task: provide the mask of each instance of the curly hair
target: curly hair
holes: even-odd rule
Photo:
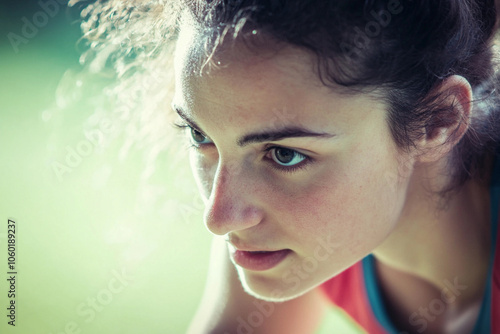
[[[208,64],[213,54],[222,46],[222,40],[241,38],[258,48],[257,33],[279,43],[290,44],[300,47],[316,56],[318,76],[325,85],[336,84],[353,91],[378,87],[383,89],[383,98],[389,106],[388,120],[392,135],[399,149],[410,149],[423,134],[422,128],[431,131],[442,126],[446,119],[445,114],[453,111],[453,105],[442,107],[446,93],[434,94],[435,90],[446,77],[459,74],[469,81],[473,90],[472,117],[468,131],[455,147],[449,162],[449,171],[454,180],[441,194],[458,189],[469,179],[485,177],[485,158],[498,150],[500,139],[500,103],[499,76],[496,71],[494,41],[497,24],[497,14],[494,0],[421,0],[339,0],[335,1],[313,0],[308,1],[254,0],[174,0],[140,1],[101,0],[90,3],[74,1],[84,5],[82,28],[89,47],[81,60],[93,70],[99,70],[110,64],[121,81],[121,87],[131,87],[140,73],[168,67],[183,11],[189,13],[203,30],[207,46],[205,59]]]

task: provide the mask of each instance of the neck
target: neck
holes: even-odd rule
[[[397,272],[419,282],[419,286],[431,291],[429,295],[438,295],[452,282],[457,281],[464,288],[460,297],[454,305],[458,307],[469,305],[483,296],[488,268],[491,245],[489,181],[482,183],[470,180],[457,192],[445,202],[436,195],[429,195],[429,189],[435,189],[446,181],[439,172],[445,164],[422,167],[414,172],[411,179],[405,205],[399,222],[394,232],[373,253],[379,264],[387,269]]]

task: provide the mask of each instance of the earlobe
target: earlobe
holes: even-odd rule
[[[433,110],[435,110],[425,128],[423,137],[419,144],[420,152],[418,161],[422,162],[434,162],[446,156],[458,143],[468,130],[470,122],[472,103],[472,90],[469,82],[463,76],[454,75],[445,79],[431,94],[438,97],[433,104]]]

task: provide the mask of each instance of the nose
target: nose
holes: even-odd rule
[[[228,166],[219,166],[214,178],[211,193],[205,207],[204,218],[205,224],[211,232],[217,235],[224,235],[228,233],[249,228],[258,224],[262,221],[263,214],[261,209],[257,207],[253,200],[252,187],[252,180],[245,176],[242,170]]]

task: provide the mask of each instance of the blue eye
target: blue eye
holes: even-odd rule
[[[271,165],[272,168],[281,172],[286,173],[293,173],[305,169],[314,162],[314,159],[295,150],[289,148],[274,146],[266,148],[266,151],[271,155],[267,158],[272,160]]]
[[[193,147],[199,147],[200,145],[211,144],[212,142],[211,140],[200,131],[190,125],[183,123],[173,123],[173,126],[177,129],[183,131],[189,131],[189,136]]]
[[[199,131],[191,127],[190,128],[190,134],[191,138],[197,145],[208,144],[212,143],[206,136]]]
[[[286,148],[280,147],[272,147],[271,150],[271,156],[274,161],[281,166],[286,167],[291,167],[300,164],[308,157],[294,150]]]

